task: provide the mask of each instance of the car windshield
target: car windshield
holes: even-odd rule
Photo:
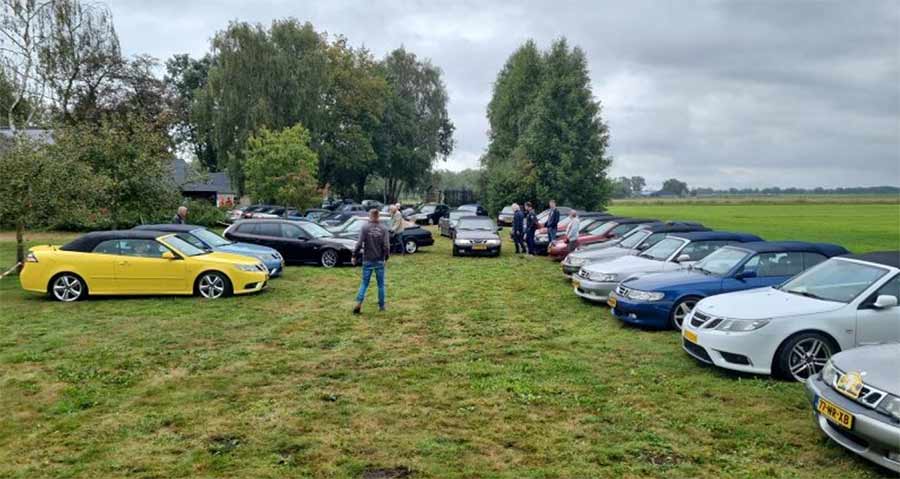
[[[724,247],[713,252],[695,264],[692,269],[718,276],[724,276],[746,258],[752,254],[747,251],[735,248]]]
[[[632,249],[639,245],[646,237],[650,235],[650,232],[645,230],[635,230],[626,236],[620,241],[619,246],[625,248]]]
[[[431,214],[435,211],[436,207],[435,205],[424,205],[419,209],[419,213],[427,214]]]
[[[304,224],[303,223],[302,227],[308,234],[314,238],[332,237],[333,234],[319,225],[312,223]]]
[[[196,256],[209,253],[209,251],[198,248],[184,240],[173,235],[163,238],[163,241],[176,250],[186,256]]]
[[[829,301],[848,303],[868,288],[888,272],[883,268],[837,259],[833,259],[824,262],[795,277],[782,285],[779,289],[788,293],[801,295]]]
[[[205,243],[213,247],[219,247],[226,246],[233,243],[206,229],[198,228],[199,229],[192,230],[191,234],[195,236]]]
[[[665,261],[683,245],[687,242],[683,239],[671,238],[667,238],[664,240],[651,247],[639,255],[646,258],[662,261]]]
[[[513,214],[514,212],[511,206],[506,206],[508,207],[504,207],[501,211],[501,214]]]
[[[620,236],[624,234],[633,230],[638,227],[638,225],[632,224],[623,224],[615,227],[609,232],[614,236]]]
[[[494,225],[492,221],[488,219],[461,219],[457,225],[457,229],[462,230],[479,230],[494,231]]]
[[[588,234],[593,235],[603,235],[613,228],[618,224],[612,221],[607,221],[609,222],[602,223],[598,225],[595,225],[592,229],[588,231]]]
[[[452,220],[457,220],[461,217],[466,215],[467,214],[471,214],[471,212],[463,211],[454,211],[450,212],[449,217]]]

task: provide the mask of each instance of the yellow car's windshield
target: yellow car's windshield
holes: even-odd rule
[[[162,238],[167,245],[175,249],[182,254],[186,256],[196,256],[206,254],[210,252],[196,247],[174,235],[173,235]]]

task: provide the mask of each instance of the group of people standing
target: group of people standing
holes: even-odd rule
[[[549,212],[546,220],[542,225],[531,202],[525,202],[524,209],[515,203],[511,206],[514,211],[511,237],[514,243],[517,254],[537,255],[538,253],[535,242],[535,235],[538,229],[546,227],[548,238],[548,246],[554,242],[557,236],[560,219],[560,213],[557,208],[555,200],[550,200],[549,205]],[[573,208],[569,215],[571,219],[566,227],[565,234],[569,241],[568,246],[570,251],[574,249],[579,231],[579,222],[577,213]]]

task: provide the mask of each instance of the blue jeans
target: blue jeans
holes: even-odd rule
[[[548,227],[547,230],[549,242],[549,244],[551,244],[555,241],[557,233],[557,228],[555,227]]]
[[[364,262],[363,267],[361,284],[356,299],[357,303],[363,303],[371,278],[372,272],[375,272],[378,291],[378,299],[379,307],[384,307],[386,294],[385,289],[385,263],[382,261],[376,261],[372,262]]]

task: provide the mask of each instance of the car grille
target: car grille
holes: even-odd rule
[[[706,313],[701,312],[695,309],[693,313],[691,321],[691,325],[698,328],[710,329],[714,328],[722,322],[723,318],[715,317],[710,315]]]
[[[876,408],[879,404],[888,394],[864,383],[859,395],[857,398],[853,398],[844,394],[841,390],[836,387],[838,380],[846,373],[842,373],[835,376],[834,382],[830,386],[838,392],[845,395],[848,399],[852,400],[864,406],[871,408]]]

